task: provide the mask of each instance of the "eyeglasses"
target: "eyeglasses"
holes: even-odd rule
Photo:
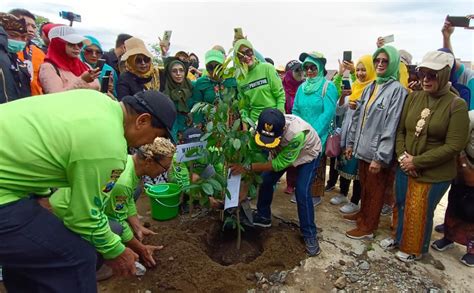
[[[96,50],[91,48],[86,48],[85,47],[84,52],[90,55],[94,55],[94,54],[98,56],[100,56],[104,53],[100,50]]]
[[[421,70],[417,70],[416,73],[419,80],[422,80],[426,78],[428,80],[437,80],[438,76],[438,73],[434,71],[429,70],[427,71]]]
[[[155,161],[164,171],[164,172],[168,171],[168,170],[171,166],[171,165],[167,167],[165,167],[159,162],[161,161],[156,160]]]
[[[212,72],[219,66],[221,65],[217,63],[210,63],[206,65],[206,69],[208,72]]]
[[[375,66],[376,65],[377,65],[381,63],[382,65],[386,65],[390,62],[389,61],[388,59],[381,58],[377,58],[373,61]]]
[[[243,60],[246,57],[252,57],[254,55],[253,50],[249,48],[250,49],[247,49],[243,51],[238,51],[238,58],[239,60]]]
[[[139,56],[135,58],[135,62],[136,64],[140,64],[144,63],[147,64],[151,61],[151,58],[144,56],[145,57]]]
[[[306,71],[310,70],[314,72],[318,70],[317,66],[313,64],[309,65],[304,66],[304,70]]]

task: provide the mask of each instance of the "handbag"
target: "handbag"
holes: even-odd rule
[[[338,131],[339,130],[335,128],[335,122],[334,119],[331,123],[331,130],[327,138],[326,143],[326,147],[325,152],[326,156],[331,158],[336,157],[338,157],[341,153],[341,137],[340,130]]]

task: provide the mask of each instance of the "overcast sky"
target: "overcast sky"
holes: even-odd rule
[[[474,14],[474,1],[365,1],[314,1],[310,2],[270,1],[221,1],[217,2],[189,1],[138,1],[118,0],[112,1],[86,0],[10,1],[1,0],[0,11],[7,11],[13,8],[25,8],[35,14],[44,16],[57,23],[68,23],[59,17],[59,10],[72,11],[82,16],[82,23],[73,24],[80,33],[93,35],[101,41],[105,50],[113,47],[116,35],[123,32],[128,33],[143,39],[147,43],[157,42],[164,30],[173,30],[171,52],[182,50],[196,53],[202,60],[206,51],[217,43],[229,50],[233,37],[233,28],[241,27],[245,35],[264,56],[274,58],[276,65],[285,64],[292,59],[297,59],[301,52],[314,50],[322,52],[328,60],[328,68],[336,68],[338,59],[344,50],[352,50],[354,59],[360,55],[374,53],[376,37],[394,34],[396,39],[393,45],[400,49],[407,49],[414,57],[414,63],[419,62],[426,51],[439,49],[443,45],[440,31],[446,14],[456,16],[461,15]],[[456,28],[452,40],[456,57],[465,60],[474,60],[474,31]]]

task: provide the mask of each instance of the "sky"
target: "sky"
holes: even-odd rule
[[[352,51],[354,60],[365,54],[372,54],[376,48],[375,44],[377,37],[394,34],[395,42],[391,44],[399,49],[405,49],[413,55],[413,64],[419,63],[426,52],[442,47],[442,36],[440,31],[446,15],[459,16],[474,14],[474,1],[391,1],[387,0],[371,1],[312,1],[306,2],[253,0],[255,1],[131,1],[125,0],[105,1],[75,0],[17,1],[1,0],[0,11],[7,11],[13,8],[25,8],[37,15],[45,16],[55,23],[69,23],[59,17],[59,11],[71,11],[82,16],[82,22],[72,25],[80,34],[92,35],[99,39],[106,50],[112,48],[118,33],[128,33],[142,39],[148,44],[157,42],[165,30],[172,30],[171,45],[171,52],[184,51],[196,53],[203,61],[205,52],[218,43],[228,50],[232,44],[234,28],[241,27],[244,33],[262,55],[272,58],[276,65],[285,65],[289,60],[297,59],[301,52],[316,51],[323,53],[328,61],[327,69],[337,69],[338,59],[342,59],[343,51]],[[464,61],[474,61],[474,30],[456,28],[452,38],[452,44],[456,57]],[[470,26],[474,26],[473,19]]]

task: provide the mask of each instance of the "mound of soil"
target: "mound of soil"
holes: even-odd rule
[[[273,227],[269,229],[254,229],[248,228],[242,234],[241,250],[236,249],[237,230],[222,232],[222,223],[218,218],[218,214],[208,214],[201,218],[192,218],[188,216],[181,216],[173,221],[163,222],[151,221],[151,228],[159,234],[148,237],[145,244],[164,245],[164,249],[156,253],[157,267],[146,272],[145,276],[138,278],[114,278],[99,284],[100,292],[143,292],[147,290],[155,292],[243,292],[256,286],[255,272],[270,274],[276,271],[290,270],[299,264],[301,260],[305,258],[304,247],[299,231],[294,227],[281,223],[277,219],[273,220]]]

